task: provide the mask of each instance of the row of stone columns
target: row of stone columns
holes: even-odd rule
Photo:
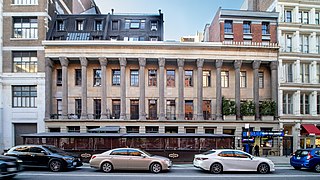
[[[62,68],[62,117],[66,119],[68,115],[68,66],[69,60],[65,57],[60,57],[59,60],[61,64]],[[107,103],[106,101],[107,97],[106,70],[108,61],[107,58],[98,58],[101,66],[101,119],[108,119],[110,116],[107,111]],[[145,100],[145,75],[146,58],[138,58],[140,67],[139,72],[140,99],[139,104],[139,120],[146,120]],[[184,120],[184,59],[177,59],[178,69],[178,120]],[[164,78],[165,74],[165,58],[158,58],[159,72],[159,120],[165,120],[165,100],[164,96],[165,80]],[[203,120],[203,110],[202,106],[203,96],[203,69],[204,59],[197,59],[197,83],[197,120]],[[127,62],[126,58],[119,58],[120,68],[120,82],[120,88],[121,104],[120,119],[127,119],[126,112],[126,84],[125,75]],[[222,105],[221,70],[223,64],[223,60],[216,60],[216,120],[222,120]],[[88,60],[84,57],[80,57],[82,76],[82,100],[81,119],[87,119],[87,70]],[[46,118],[50,118],[51,111],[52,97],[52,62],[48,57],[46,63]],[[241,118],[240,109],[241,98],[240,97],[240,69],[243,62],[238,60],[234,62],[235,74],[235,91],[236,113],[237,120]],[[253,90],[254,94],[255,112],[256,119],[259,118],[259,68],[262,61],[254,61],[252,65],[254,74],[254,86]],[[277,99],[277,62],[272,62],[270,66],[271,68],[272,83],[271,88],[273,101]]]

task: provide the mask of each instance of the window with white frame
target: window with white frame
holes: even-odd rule
[[[288,23],[292,22],[292,11],[290,10],[285,10],[285,22],[289,22]]]
[[[243,33],[246,34],[250,34],[251,32],[251,22],[245,21],[243,23]]]
[[[309,24],[309,12],[307,11],[299,11],[299,22],[305,24]]]
[[[65,29],[65,25],[64,20],[59,19],[59,20],[56,21],[56,25],[57,31],[64,31]]]
[[[300,45],[300,52],[305,53],[309,53],[309,36],[307,35],[300,35],[300,43],[299,41]]]
[[[292,35],[286,34],[285,37],[285,47],[284,51],[287,52],[292,52]]]
[[[37,17],[13,17],[13,38],[14,38],[33,39],[38,38],[38,24]]]
[[[77,31],[81,31],[84,30],[84,20],[76,20],[76,29]]]
[[[316,67],[316,71],[317,77],[316,75],[317,81],[319,84],[320,82],[320,64],[318,63],[317,63]]]
[[[320,12],[316,12],[315,15],[315,24],[319,25],[320,23]]]
[[[270,34],[269,27],[269,22],[262,22],[262,35]]]
[[[37,5],[38,4],[38,0],[12,0],[12,3],[15,5]]]
[[[309,94],[303,93],[300,96],[300,114],[310,114],[310,107]]]
[[[229,87],[229,71],[222,71],[221,74],[221,87],[222,87],[226,88]]]
[[[12,107],[15,108],[36,108],[37,106],[37,86],[31,85],[32,86],[26,85],[24,86],[12,86]]]
[[[113,69],[112,72],[112,85],[115,86],[120,86],[120,81],[121,75],[120,77],[121,73],[120,69]]]
[[[36,51],[30,51],[32,52],[26,51],[14,51],[16,52],[12,52],[13,60],[13,72],[33,73],[37,72],[37,62],[38,60]]]
[[[247,79],[246,72],[245,71],[241,71],[240,74],[240,87],[243,88],[247,87]]]
[[[300,76],[302,83],[310,83],[310,64],[307,64],[303,63],[302,65],[301,63],[300,70]]]
[[[316,36],[316,50],[319,55],[320,53],[320,36]]]
[[[233,33],[233,22],[230,20],[226,20],[224,26],[224,32],[227,33]]]
[[[283,93],[283,114],[293,114],[293,94],[291,93]]]
[[[139,70],[130,70],[130,86],[137,86],[135,87],[139,86]]]
[[[211,85],[211,72],[207,70],[204,70],[203,73],[203,87],[210,87]]]
[[[293,82],[293,63],[283,63],[283,73],[285,77],[285,82]]]

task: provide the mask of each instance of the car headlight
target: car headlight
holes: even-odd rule
[[[170,160],[166,160],[168,159],[164,160],[165,162],[168,166],[172,164],[171,163]]]
[[[72,157],[67,157],[62,159],[65,159],[63,160],[69,161],[73,161],[75,159]]]
[[[17,161],[18,163],[22,163],[23,161],[19,159],[17,159]]]

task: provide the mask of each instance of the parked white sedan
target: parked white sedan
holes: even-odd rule
[[[270,172],[275,171],[274,164],[271,160],[265,158],[255,157],[249,154],[239,150],[227,149],[220,149],[216,150],[211,150],[202,154],[195,155],[193,163],[194,166],[210,172],[216,174],[221,173],[224,171],[256,171],[262,174],[265,174]]]

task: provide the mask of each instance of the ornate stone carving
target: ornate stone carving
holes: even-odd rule
[[[107,58],[103,57],[99,57],[99,61],[101,66],[107,66],[107,62],[108,64]]]
[[[260,67],[261,61],[259,60],[255,60],[252,64],[253,69],[259,69]]]
[[[140,66],[145,67],[146,65],[146,58],[142,58],[142,57],[138,59],[139,63]]]
[[[178,59],[177,61],[178,67],[183,67],[184,65],[184,59]]]
[[[223,60],[216,60],[216,68],[221,68],[223,64]]]
[[[81,57],[79,58],[80,60],[81,66],[87,66],[88,65],[88,61],[86,57]]]
[[[197,67],[199,68],[203,68],[204,63],[204,59],[197,59]]]
[[[159,67],[164,67],[165,65],[165,58],[159,58],[158,61]]]
[[[126,58],[119,58],[120,66],[126,66],[127,65],[127,61]]]
[[[48,67],[52,68],[53,67],[53,63],[51,59],[52,58],[46,57],[45,59],[45,63],[46,67]]]
[[[240,69],[242,64],[242,61],[241,60],[238,60],[234,61],[234,68],[236,69]]]
[[[59,57],[59,60],[61,64],[61,66],[68,66],[69,62],[70,61],[66,58],[68,57]]]
[[[274,61],[270,63],[270,69],[273,70],[277,70],[278,68],[278,61]]]

